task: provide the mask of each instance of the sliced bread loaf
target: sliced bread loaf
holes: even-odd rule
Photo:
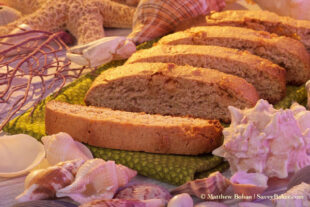
[[[95,146],[114,149],[149,152],[154,153],[178,154],[195,155],[210,152],[221,145],[222,141],[222,127],[219,121],[176,117],[127,112],[114,110],[106,108],[90,107],[70,104],[53,101],[47,104],[45,117],[46,133],[51,134],[62,132],[66,132],[72,136],[76,140]]]
[[[155,62],[174,63],[180,65],[190,65],[195,67],[199,67],[216,69],[220,71],[238,76],[243,78],[253,85],[256,89],[260,97],[274,103],[282,99],[285,95],[286,84],[285,77],[285,69],[265,59],[245,51],[223,47],[202,45],[158,45],[151,48],[138,51],[131,56],[125,64],[130,64],[140,62]]]
[[[133,64],[129,64],[105,71],[96,79],[86,95],[85,102],[88,105],[107,107],[114,109],[136,112],[144,112],[152,114],[156,114],[180,116],[188,116],[207,119],[219,119],[229,123],[230,117],[227,107],[231,105],[239,108],[252,107],[258,99],[258,95],[256,89],[244,79],[239,77],[223,73],[216,70],[201,68],[196,68],[189,66],[180,66],[170,63],[137,63]]]
[[[247,50],[254,54],[267,59],[285,68],[286,70],[286,79],[288,83],[297,84],[305,83],[310,77],[310,58],[308,53],[304,46],[299,41],[286,37],[277,35],[262,31],[258,31],[246,28],[226,26],[203,26],[199,27],[193,27],[187,30],[171,34],[164,37],[159,41],[159,44],[167,44],[171,45],[180,44],[209,45],[214,45],[239,49],[243,50]]]

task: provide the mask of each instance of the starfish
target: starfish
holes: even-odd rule
[[[25,16],[7,25],[0,27],[0,35],[6,35],[21,24],[26,24],[35,30],[41,30],[51,32],[56,32],[62,30],[68,30],[72,35],[76,37],[78,44],[84,44],[104,37],[104,27],[131,28],[133,16],[135,12],[135,8],[108,0],[0,0],[0,2],[16,8],[22,12]],[[31,11],[35,11],[32,14]]]

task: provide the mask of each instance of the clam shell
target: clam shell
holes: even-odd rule
[[[24,174],[28,172],[40,163],[45,157],[45,153],[43,145],[31,136],[23,134],[17,134],[19,135],[5,136],[0,137],[0,155],[1,159],[0,166],[0,177],[11,177],[18,176]]]
[[[230,184],[229,180],[224,177],[220,172],[216,172],[211,174],[210,174],[208,178],[194,180],[186,183],[172,190],[171,193],[174,194],[187,193],[191,195],[193,195],[199,198],[205,199],[209,199],[209,197],[204,195],[210,194],[217,195],[225,192],[228,187],[230,186]]]
[[[167,207],[193,207],[194,205],[193,200],[190,195],[186,193],[181,193],[183,194],[179,194],[175,196],[171,199],[170,200],[168,203]]]
[[[5,25],[18,19],[22,16],[20,12],[10,7],[4,5],[0,5],[0,26],[3,25]]]
[[[57,134],[49,136],[42,137],[42,141],[46,152],[46,156],[48,161],[51,165],[54,165],[60,162],[62,162],[70,160],[79,159],[88,160],[93,158],[92,154],[88,148],[84,145],[78,142],[74,141],[70,135],[62,132]]]

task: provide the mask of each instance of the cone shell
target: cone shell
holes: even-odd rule
[[[210,174],[208,178],[194,180],[186,183],[172,190],[171,193],[174,194],[187,193],[191,195],[193,195],[199,198],[208,199],[210,198],[207,196],[201,196],[204,195],[210,194],[217,195],[223,193],[224,193],[229,186],[230,184],[229,180],[224,177],[220,172],[216,172],[211,174]]]
[[[84,145],[78,142],[74,141],[70,135],[62,132],[57,134],[49,136],[42,137],[42,141],[46,152],[46,156],[48,161],[51,165],[54,165],[60,162],[77,159],[88,160],[93,158],[93,157],[89,149]]]
[[[136,175],[136,172],[128,168],[116,165],[114,161],[105,161],[101,159],[93,159],[87,161],[81,166],[76,175],[74,182],[70,185],[56,192],[57,197],[63,197],[67,196],[77,202],[82,203],[89,202],[93,200],[104,199],[112,199],[115,193],[120,186],[121,185],[128,184],[124,181],[129,181],[132,177]],[[123,177],[128,176],[125,178]]]
[[[19,135],[5,136],[0,136],[0,155],[1,159],[0,166],[0,177],[11,177],[18,176],[24,174],[28,172],[40,163],[45,157],[45,153],[43,145],[31,136],[23,134],[17,134]]]
[[[34,171],[27,176],[25,183],[25,191],[15,198],[21,202],[44,199],[54,198],[57,190],[61,189],[68,185],[72,183],[79,167],[83,164],[84,160],[73,160],[71,161],[63,162],[51,167]]]
[[[4,5],[0,5],[0,26],[5,25],[18,19],[22,16],[20,12],[10,7]]]

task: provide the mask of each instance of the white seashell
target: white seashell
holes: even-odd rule
[[[211,199],[208,197],[204,195],[206,195],[210,194],[217,195],[225,192],[227,188],[228,188],[230,184],[229,180],[224,177],[220,172],[215,172],[211,174],[210,174],[208,178],[194,180],[186,183],[172,190],[171,193],[174,194],[187,193],[191,195],[194,195],[199,198],[206,199]]]
[[[266,205],[258,203],[248,202],[241,202],[237,205],[239,205],[239,207],[268,207]]]
[[[228,206],[222,203],[209,201],[210,202],[205,202],[199,203],[196,205],[194,206],[197,207],[228,207]]]
[[[168,203],[167,207],[193,207],[194,205],[193,200],[190,195],[186,193],[181,193],[183,194],[179,194],[170,199],[170,201]]]
[[[93,157],[89,149],[84,145],[78,142],[74,141],[70,135],[62,132],[57,134],[49,136],[42,137],[42,141],[46,152],[46,156],[48,161],[51,165],[54,165],[60,162],[71,160],[78,159],[88,160],[93,158]]]
[[[22,16],[20,12],[15,9],[12,8],[4,5],[0,5],[0,26],[5,25],[18,19]]]
[[[25,183],[25,191],[15,198],[21,202],[44,199],[54,198],[57,190],[61,189],[68,185],[72,183],[74,179],[78,169],[83,163],[85,161],[81,160],[73,160],[65,162],[62,162],[54,166],[52,166],[46,169],[41,169],[34,171],[27,176]]]
[[[141,200],[137,200],[131,199],[133,200],[114,199],[109,199],[111,200],[95,200],[84,204],[79,206],[80,207],[165,207],[165,203],[163,200],[159,199]]]
[[[137,175],[137,171],[133,170],[122,165],[118,164],[117,166],[116,164],[116,170],[118,182],[118,187],[121,187],[126,185],[131,179]]]
[[[45,153],[43,145],[31,136],[23,134],[17,134],[19,135],[5,136],[0,136],[0,155],[1,159],[0,166],[0,176],[5,177],[11,177],[18,176],[24,174],[28,172],[40,163],[45,157]]]
[[[254,195],[263,193],[268,187],[267,183],[268,179],[268,177],[263,174],[259,173],[247,173],[243,171],[239,171],[232,176],[230,180],[234,193],[237,194],[242,195],[244,199],[249,199],[251,200],[255,198]]]
[[[104,199],[112,199],[115,193],[120,186],[118,178],[120,174],[129,176],[131,177],[126,177],[128,181],[137,174],[133,173],[131,169],[124,167],[120,167],[116,165],[114,161],[105,161],[101,159],[93,159],[87,161],[81,166],[76,175],[74,182],[70,185],[64,188],[57,191],[56,196],[59,197],[63,197],[67,196],[76,201],[82,203],[89,202],[93,200]],[[125,185],[124,184],[125,179],[121,179],[121,185]],[[117,173],[118,170],[126,172]]]

